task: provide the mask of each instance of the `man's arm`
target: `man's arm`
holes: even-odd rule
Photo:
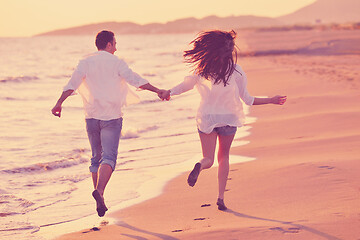
[[[68,90],[67,90],[63,92],[62,93],[56,104],[51,111],[52,111],[52,114],[59,117],[59,118],[61,117],[62,103],[75,91],[70,89]]]
[[[139,87],[141,89],[151,91],[157,93],[159,98],[163,100],[168,100],[170,99],[168,95],[167,98],[164,98],[163,96],[166,91],[167,93],[167,91],[163,89],[159,89],[149,83],[148,83],[146,84],[145,84]]]
[[[144,90],[152,91],[153,92],[158,93],[159,91],[159,89],[149,83],[147,83],[139,87],[140,88]]]

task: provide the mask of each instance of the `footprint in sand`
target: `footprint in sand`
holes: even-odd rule
[[[210,204],[205,204],[201,205],[201,207],[208,207],[212,205]]]
[[[103,220],[100,224],[100,226],[105,226],[109,224],[109,221],[105,220]]]
[[[344,214],[339,212],[335,213],[332,214],[338,217],[344,217]]]
[[[83,231],[82,233],[88,233],[94,231],[100,231],[100,228],[96,227],[95,227],[91,228],[91,229],[87,231]]]
[[[320,166],[317,168],[326,169],[330,169],[328,170],[334,169],[334,167],[323,165],[325,166]]]
[[[285,229],[280,227],[274,227],[272,228],[268,228],[271,230],[279,231],[283,233],[299,233],[301,229],[299,228],[294,227]]]

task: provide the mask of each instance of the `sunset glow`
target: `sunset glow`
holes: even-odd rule
[[[360,141],[360,0],[125,0],[0,0],[0,182],[0,240],[34,240],[171,239],[175,240],[262,239],[268,240],[291,239],[359,239]]]
[[[217,1],[207,1],[203,0],[197,1],[188,0],[178,1],[157,0],[149,1],[142,0],[140,1],[124,0],[120,1],[114,0],[110,0],[103,2],[91,0],[79,0],[75,1],[69,0],[58,1],[52,0],[15,0],[11,1],[2,1],[0,12],[0,37],[23,36],[30,36],[44,32],[53,30],[88,24],[108,21],[125,22],[131,22],[142,24],[157,22],[162,23],[178,19],[190,17],[201,18],[211,15],[216,15],[222,17],[230,16],[249,15],[276,17],[291,13],[302,7],[315,2],[315,0],[298,0],[294,1],[280,0],[256,0],[252,1],[238,0],[229,0],[221,1],[222,5]]]

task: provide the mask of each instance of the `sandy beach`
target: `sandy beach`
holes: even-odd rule
[[[360,240],[360,124],[360,54],[343,55],[332,52],[327,48],[323,54],[299,54],[265,55],[258,57],[245,57],[238,60],[247,74],[249,92],[256,96],[288,95],[288,102],[283,106],[268,105],[251,107],[250,116],[257,118],[256,122],[251,124],[250,135],[242,139],[250,142],[246,145],[232,148],[231,153],[256,158],[254,161],[231,165],[225,201],[229,209],[224,212],[218,210],[216,205],[217,189],[217,167],[202,172],[195,187],[189,187],[186,182],[187,172],[169,182],[160,196],[116,212],[109,211],[108,215],[119,220],[114,225],[98,226],[98,231],[87,229],[61,236],[56,240],[103,239],[161,239],[165,240],[186,239],[192,240],[229,239],[274,240],[285,239],[314,240],[318,239],[339,240]],[[326,34],[327,39],[317,38],[327,42],[331,39],[339,40],[332,51],[343,51],[341,36]],[[359,32],[346,37],[346,45],[350,41],[359,43]],[[310,50],[303,46],[314,46],[314,42],[296,45],[296,49]],[[358,51],[347,47],[346,52]]]

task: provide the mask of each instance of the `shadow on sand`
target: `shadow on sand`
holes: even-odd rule
[[[121,221],[117,221],[115,224],[118,226],[124,227],[137,232],[143,233],[157,237],[160,239],[165,240],[178,240],[180,239],[171,236],[159,233],[156,233],[141,229],[138,228],[130,225],[125,222]],[[143,237],[127,234],[122,234],[122,235],[133,238],[139,240],[146,240],[148,239]]]
[[[328,240],[343,240],[341,239],[336,237],[312,228],[299,224],[298,224],[291,222],[284,221],[272,219],[257,217],[248,215],[234,211],[230,209],[229,208],[226,212],[234,215],[241,218],[246,218],[258,220],[273,222],[291,226],[293,228],[289,228],[289,230],[285,230],[280,227],[270,228],[272,230],[277,230],[286,233],[286,232],[290,232],[295,233],[301,230],[307,231],[324,238]]]

